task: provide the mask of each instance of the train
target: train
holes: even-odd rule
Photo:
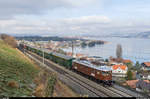
[[[45,58],[50,60],[54,62],[55,63],[59,64],[59,65],[64,67],[68,69],[79,73],[84,75],[85,76],[86,76],[91,79],[99,83],[102,83],[104,85],[112,86],[114,82],[112,79],[112,71],[111,67],[107,66],[97,66],[93,64],[88,61],[84,60],[76,59],[71,56],[69,56],[62,54],[54,52],[50,52],[49,50],[45,49],[43,49],[31,46],[27,45],[29,46],[23,44],[19,44],[19,49],[24,49],[35,53],[39,55],[39,56],[43,56],[43,52]]]

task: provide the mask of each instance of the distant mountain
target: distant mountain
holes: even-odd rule
[[[80,40],[77,38],[69,38],[65,37],[53,36],[44,37],[40,36],[24,36],[18,37],[19,36],[15,37],[17,40],[21,40],[34,41],[51,41],[49,40],[58,41],[71,41]],[[86,39],[79,39],[84,41]]]
[[[100,35],[95,33],[94,35],[94,33],[88,34],[84,33],[86,34],[82,34],[74,36],[72,36],[77,38],[78,37],[95,37],[93,38],[106,37],[104,38],[109,37],[114,37],[129,38],[148,38],[146,39],[150,38],[150,31],[146,31],[146,32],[132,33],[118,33],[106,34],[108,35],[105,34],[101,35],[103,34]],[[51,37],[57,37],[58,35],[44,35],[36,33],[31,33],[21,34],[7,33],[6,34],[20,38],[22,37],[22,38],[26,37],[30,38],[28,37],[39,37],[41,38],[44,37],[42,38],[46,37],[44,38],[48,37],[46,38]],[[65,36],[60,35],[59,36],[59,37],[63,37]],[[70,35],[66,35],[65,37],[68,36]],[[1,32],[0,34],[2,34]]]
[[[137,35],[135,35],[135,37],[142,38],[150,38],[150,31],[146,32],[137,33]]]
[[[133,33],[125,33],[127,34],[121,33],[123,34],[119,33],[109,35],[109,37],[116,37],[129,38],[150,38],[150,31],[147,31],[147,32]]]

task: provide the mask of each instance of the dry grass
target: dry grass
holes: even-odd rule
[[[53,76],[55,79],[55,75],[53,75],[53,73],[48,72],[44,70],[41,70],[38,75],[34,80],[34,81],[37,85],[37,86],[34,93],[33,94],[37,97],[47,97],[51,96],[52,92],[53,92],[53,88],[55,84],[55,80],[54,83],[50,83],[53,82],[53,78],[52,80]]]
[[[59,81],[57,81],[55,85],[54,92],[53,93],[53,97],[79,97],[79,95],[74,92],[67,86],[61,82]]]
[[[34,93],[33,94],[37,97],[44,97],[45,95],[45,88],[47,84],[47,76],[45,76],[45,71],[41,70],[38,75],[34,80],[34,81],[37,85],[37,86]]]
[[[44,91],[45,87],[44,84],[39,84],[34,93],[33,94],[38,97],[44,97]]]
[[[12,88],[19,88],[19,85],[16,81],[12,80],[14,81],[9,81],[7,85]]]
[[[21,56],[22,54],[22,58],[26,59],[27,60],[31,63],[35,65],[33,65],[36,69],[40,69],[40,67],[35,64],[35,62],[30,59],[26,56],[19,50],[16,48],[16,49]]]

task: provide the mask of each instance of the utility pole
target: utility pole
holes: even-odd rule
[[[43,47],[43,66],[44,64],[44,45]]]
[[[40,43],[40,45],[41,49],[43,53],[43,66],[44,64],[44,46],[42,47]]]
[[[25,44],[23,39],[23,53],[25,53]]]
[[[74,54],[74,44],[72,40],[72,58]]]

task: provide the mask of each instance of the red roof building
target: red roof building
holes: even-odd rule
[[[145,64],[145,66],[150,67],[150,62],[145,62],[142,64]]]
[[[145,62],[141,64],[143,70],[150,70],[150,62]]]
[[[138,81],[139,83],[139,80],[130,80],[126,81],[126,84],[132,88],[136,88],[137,86],[136,85]],[[150,81],[148,80],[143,80],[144,82],[149,83],[150,83]]]
[[[121,64],[117,65],[113,65],[112,68],[112,76],[121,77],[126,77],[126,75],[128,68],[126,65],[122,65]]]
[[[131,60],[127,59],[123,59],[123,62],[124,64],[129,63],[133,63]]]

